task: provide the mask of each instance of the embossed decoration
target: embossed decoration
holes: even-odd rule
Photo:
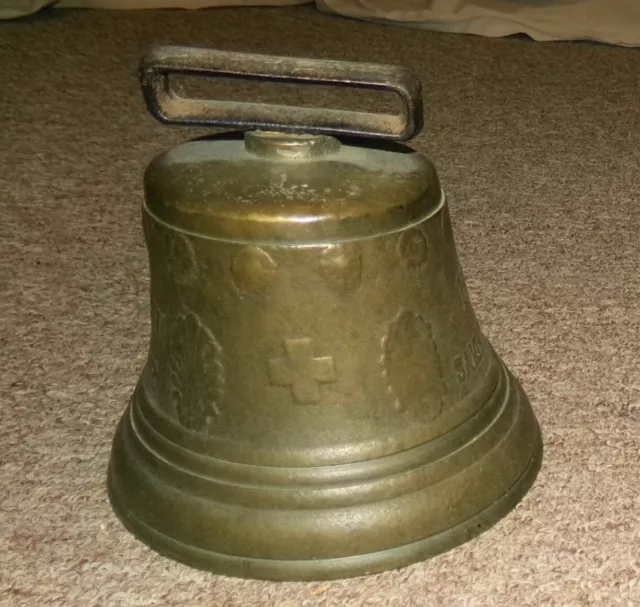
[[[382,339],[383,353],[382,362],[389,392],[395,399],[394,406],[399,410],[419,410],[428,419],[434,419],[440,414],[445,390],[441,362],[437,346],[433,338],[431,326],[421,317],[408,310],[400,314],[396,320],[391,323],[387,335]]]
[[[276,276],[277,266],[269,254],[259,247],[254,246],[250,246],[242,249],[239,253],[234,256],[231,266],[231,271],[237,285],[241,288],[247,291],[259,292],[265,290],[272,282]]]
[[[148,365],[148,375],[150,383],[149,387],[152,391],[155,397],[162,392],[162,384],[164,377],[162,361],[165,355],[164,348],[164,342],[166,338],[165,316],[156,304],[153,308],[151,319],[151,347]]]
[[[451,218],[446,208],[444,208],[440,213],[441,222],[441,226],[443,234],[445,241],[452,245],[455,245],[455,240],[454,236],[452,223]]]
[[[165,239],[168,261],[172,268],[171,274],[179,284],[188,284],[193,282],[197,278],[198,270],[193,244],[185,234],[175,233],[165,234]]]
[[[398,248],[399,254],[405,263],[410,268],[418,268],[426,262],[428,257],[428,243],[422,231],[418,228],[413,228],[404,232],[399,239]]]
[[[485,350],[483,336],[478,330],[472,337],[470,341],[465,346],[464,351],[453,359],[453,368],[459,383],[464,387],[484,358]]]
[[[471,311],[471,304],[467,287],[463,274],[461,269],[459,268],[457,273],[455,282],[458,295],[462,308],[465,314],[469,314]]]
[[[334,245],[325,249],[321,254],[320,265],[321,270],[326,279],[339,289],[343,291],[348,291],[353,289],[359,285],[361,281],[362,269],[362,259],[360,254],[352,248],[348,248],[341,245]]]
[[[318,403],[321,398],[320,383],[331,383],[337,380],[334,360],[332,356],[313,357],[312,340],[307,338],[301,339],[288,339],[284,341],[286,357],[267,360],[267,368],[270,381],[273,386],[290,387],[295,401],[301,404]]]
[[[177,317],[172,326],[170,341],[170,355],[169,376],[171,388],[170,395],[180,423],[187,429],[198,431],[204,429],[212,417],[219,414],[219,407],[224,391],[225,375],[222,360],[222,349],[212,333],[195,313],[189,312]]]

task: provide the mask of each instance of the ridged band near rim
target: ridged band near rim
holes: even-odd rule
[[[149,547],[162,555],[191,567],[221,575],[275,581],[315,581],[347,578],[368,575],[406,566],[434,557],[465,543],[489,529],[516,507],[534,483],[542,462],[542,445],[539,429],[537,429],[537,443],[529,463],[519,478],[497,499],[487,507],[468,519],[437,534],[409,544],[378,552],[342,558],[311,560],[270,560],[234,556],[203,550],[175,540],[149,527],[127,508],[122,506],[117,494],[112,485],[113,476],[109,475],[108,492],[112,507],[126,529]]]

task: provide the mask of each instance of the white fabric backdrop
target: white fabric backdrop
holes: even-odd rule
[[[363,19],[389,21],[408,26],[496,37],[524,33],[539,41],[587,39],[625,46],[640,46],[640,0],[315,0],[319,10]]]
[[[360,19],[390,23],[405,26],[495,37],[523,33],[539,41],[568,40],[591,40],[629,47],[640,47],[640,0],[315,0],[317,8],[324,12]],[[11,19],[34,13],[48,5],[63,8],[136,9],[171,8],[196,9],[229,6],[287,6],[313,3],[314,0],[0,0],[0,19]]]

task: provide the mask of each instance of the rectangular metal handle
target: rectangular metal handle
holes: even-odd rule
[[[419,133],[423,126],[423,115],[421,83],[414,73],[401,66],[341,61],[283,57],[176,46],[165,46],[153,49],[143,57],[140,67],[140,82],[146,104],[151,114],[163,123],[190,126],[203,126],[315,134],[349,135],[406,141]],[[193,99],[182,97],[171,87],[170,76],[174,74],[212,78],[221,77],[277,82],[328,85],[394,92],[403,103],[400,114],[385,114],[332,109],[320,109],[239,101],[228,101],[208,99]]]

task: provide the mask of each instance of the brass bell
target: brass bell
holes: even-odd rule
[[[411,72],[401,67],[232,53],[177,47],[160,47],[144,56],[139,77],[147,106],[156,119],[168,124],[237,129],[188,141],[154,158],[144,176],[143,226],[150,260],[151,328],[148,360],[115,434],[108,474],[108,490],[113,508],[127,529],[158,552],[192,566],[225,575],[273,580],[319,580],[364,575],[404,566],[449,550],[487,529],[512,509],[532,486],[542,461],[542,443],[538,424],[525,393],[484,336],[472,308],[456,251],[448,207],[434,167],[427,158],[403,144],[422,129],[421,85]],[[235,78],[352,87],[392,92],[404,107],[397,115],[320,109],[181,97],[171,84],[174,75]]]

